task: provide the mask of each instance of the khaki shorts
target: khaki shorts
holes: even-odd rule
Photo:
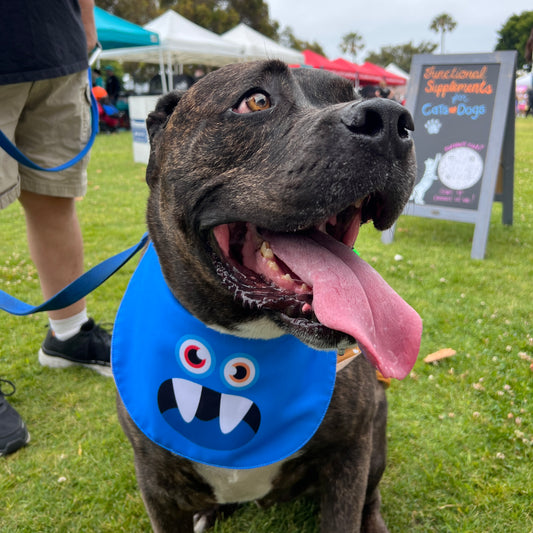
[[[90,108],[90,91],[86,70],[70,75],[41,81],[4,85],[0,85],[0,128],[9,139],[15,143],[18,149],[37,165],[47,168],[58,166],[70,160],[78,154],[87,143],[91,133]],[[82,197],[86,191],[88,155],[74,166],[59,172],[48,172],[36,171],[19,164],[0,147],[0,209],[6,207],[19,197],[21,189],[44,195],[63,197]]]

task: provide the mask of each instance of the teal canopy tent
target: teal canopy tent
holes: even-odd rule
[[[159,38],[157,33],[145,29],[139,26],[107,12],[99,7],[94,7],[94,13],[98,39],[104,50],[111,49],[154,45],[159,45]]]

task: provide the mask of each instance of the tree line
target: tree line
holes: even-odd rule
[[[279,43],[297,50],[309,49],[325,56],[322,46],[316,41],[310,42],[298,38],[291,27],[281,27],[280,23],[270,18],[268,3],[262,0],[95,0],[96,5],[107,11],[141,26],[171,8],[193,22],[218,34],[224,33],[242,22]],[[526,63],[525,54],[526,43],[533,27],[533,11],[526,11],[520,14],[513,15],[503,23],[498,33],[498,39],[495,50],[518,50],[518,68]],[[393,63],[409,73],[412,58],[415,54],[433,53],[439,44],[425,41],[415,44],[411,41],[404,44],[382,47],[378,52],[370,51],[363,59],[383,66]],[[456,28],[457,22],[448,13],[442,13],[433,18],[429,25],[430,29],[440,34],[440,53],[445,53],[445,37]],[[363,37],[355,31],[342,36],[339,47],[342,52],[349,54],[355,63],[364,46]]]

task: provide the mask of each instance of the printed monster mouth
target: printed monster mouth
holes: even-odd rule
[[[160,385],[158,393],[158,404],[160,412],[167,423],[190,441],[211,449],[222,450],[238,448],[251,440],[259,429],[261,422],[261,415],[259,409],[255,403],[246,397],[222,393],[185,379],[179,378],[172,378],[165,381]]]

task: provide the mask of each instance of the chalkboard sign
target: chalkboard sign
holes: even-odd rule
[[[514,87],[516,52],[499,52],[490,54],[432,55],[427,54],[413,56],[406,106],[413,115],[415,126],[414,137],[418,170],[414,190],[403,214],[475,223],[475,228],[471,257],[484,258],[492,203],[496,199],[504,203],[503,223],[512,224],[514,156]],[[501,194],[494,195],[501,165]],[[395,229],[383,234],[383,242],[391,242]]]

